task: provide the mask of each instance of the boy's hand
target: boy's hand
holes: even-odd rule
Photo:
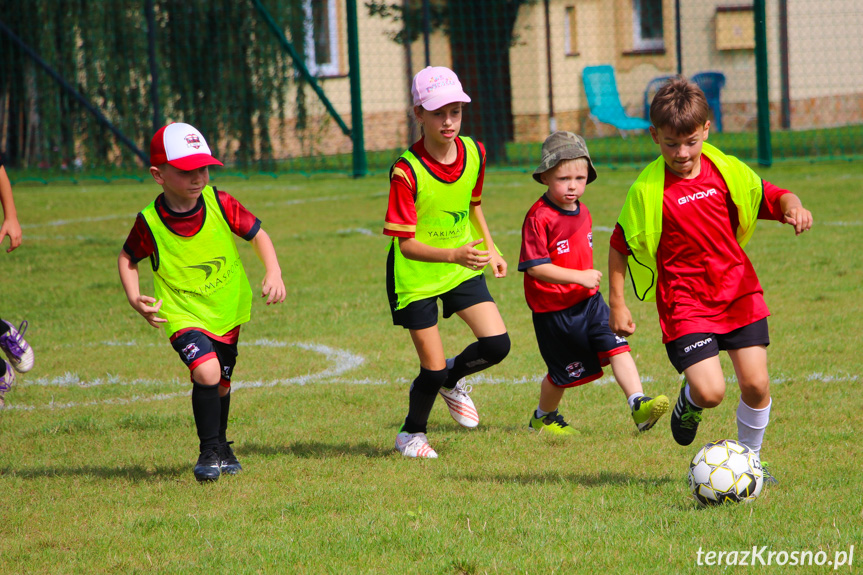
[[[496,278],[502,278],[506,277],[507,269],[507,264],[502,256],[495,250],[491,254],[491,268]]]
[[[626,337],[633,335],[636,329],[636,325],[632,320],[631,313],[627,306],[618,304],[614,306],[610,306],[609,322],[609,326],[612,332],[619,336]]]
[[[278,274],[266,274],[262,282],[262,293],[261,297],[267,297],[266,305],[281,303],[286,299],[286,288],[280,273]]]
[[[155,316],[162,306],[162,300],[157,301],[152,297],[143,295],[139,295],[137,299],[132,302],[130,302],[135,310],[145,318],[152,327],[159,328],[159,324],[167,322],[167,319]]]
[[[483,238],[470,242],[454,250],[454,263],[461,265],[472,270],[479,270],[484,268],[492,259],[488,251],[479,250],[474,247],[485,241]],[[497,277],[498,269],[495,274]]]
[[[588,289],[599,289],[602,273],[598,270],[592,269],[590,270],[581,270],[576,277],[578,278],[574,283],[582,286]]]
[[[784,223],[794,226],[795,234],[799,235],[805,231],[810,230],[813,222],[812,215],[810,211],[798,205],[790,208],[784,213]]]
[[[5,219],[0,230],[0,244],[2,244],[3,240],[8,236],[10,240],[10,247],[7,249],[7,253],[12,251],[21,245],[22,237],[22,233],[20,225],[16,218]]]

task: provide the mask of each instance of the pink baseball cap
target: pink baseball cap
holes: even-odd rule
[[[150,150],[150,162],[153,167],[166,163],[184,171],[194,170],[204,166],[213,165],[223,166],[222,162],[214,158],[204,137],[197,129],[187,123],[172,123],[158,130],[151,141]]]
[[[414,106],[420,106],[429,111],[436,110],[448,104],[456,102],[470,103],[471,99],[463,90],[462,85],[457,76],[453,71],[445,67],[433,67],[429,66],[417,73],[413,80],[412,88],[413,102]]]

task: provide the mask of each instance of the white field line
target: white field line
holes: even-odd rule
[[[232,382],[232,390],[274,387],[280,385],[305,385],[313,383],[338,383],[350,385],[383,385],[389,383],[408,386],[410,378],[400,377],[386,381],[367,378],[345,379],[342,375],[363,365],[365,358],[347,351],[320,344],[298,342],[292,343],[269,339],[259,339],[251,342],[239,342],[241,346],[284,348],[292,347],[314,352],[323,355],[328,365],[323,371],[286,378],[247,381],[237,380]],[[60,375],[19,381],[16,387],[24,388],[31,386],[68,388],[75,387],[83,389],[105,385],[145,388],[151,386],[188,386],[188,382],[175,379],[169,381],[140,378],[128,380],[117,374],[110,374],[90,380],[82,380],[76,373],[66,372]],[[97,405],[121,405],[139,402],[161,401],[190,395],[190,391],[150,394],[135,394],[130,397],[120,397],[89,401],[60,403],[51,401],[44,405],[21,405],[12,403],[6,406],[7,410],[63,409]],[[495,377],[491,374],[480,374],[466,378],[468,384],[503,385],[537,385],[546,375],[542,373],[530,377],[510,378]],[[807,381],[818,381],[826,383],[858,383],[861,376],[845,374],[834,375],[817,372],[804,376]],[[156,346],[155,342],[140,344],[134,341],[105,341],[89,345],[129,347]],[[603,386],[616,383],[612,375],[606,375],[590,384]],[[642,383],[652,383],[669,378],[664,377],[642,376]],[[776,376],[771,378],[771,384],[781,384],[790,380],[786,377]],[[729,386],[736,385],[736,376],[728,375],[725,379]]]
[[[322,372],[266,381],[232,381],[232,389],[273,387],[279,385],[305,385],[310,383],[332,381],[341,375],[362,365],[366,361],[363,357],[346,351],[319,344],[309,343],[290,343],[265,339],[241,344],[242,345],[283,348],[294,347],[318,353],[324,356],[328,365]],[[110,374],[105,377],[91,380],[83,380],[75,373],[67,372],[59,376],[45,377],[19,382],[16,387],[40,386],[47,387],[74,387],[85,388],[104,385],[139,386],[189,385],[176,379],[171,381],[145,379],[125,380],[119,376]],[[5,407],[9,410],[62,409],[83,406],[105,404],[123,404],[141,401],[156,401],[190,395],[190,391],[158,394],[151,396],[135,395],[129,398],[111,398],[86,402],[77,402],[57,403],[52,401],[42,406],[10,404]],[[381,384],[385,382],[367,379],[352,380],[352,384]],[[133,342],[103,342],[103,345],[120,346],[138,346]]]
[[[130,226],[137,214],[130,214],[120,215],[119,214],[72,219],[63,219],[40,223],[32,223],[20,225],[22,229],[30,229],[46,227],[57,227],[74,224],[101,222],[119,219],[126,219],[130,221]],[[346,194],[341,196],[329,196],[300,199],[295,199],[277,202],[269,202],[261,205],[262,207],[285,206],[332,201],[342,201],[355,198]]]
[[[113,220],[118,219],[127,219],[131,222],[133,222],[137,214],[128,214],[126,215],[112,215],[75,219],[57,220],[49,222],[28,224],[21,225],[21,229],[27,229],[45,227],[56,227],[81,223],[89,223]]]

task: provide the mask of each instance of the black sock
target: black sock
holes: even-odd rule
[[[207,386],[194,382],[192,393],[192,405],[194,418],[200,442],[201,451],[208,448],[216,449],[218,445],[221,405],[217,386]]]
[[[501,362],[508,355],[511,345],[508,333],[495,336],[480,338],[475,342],[466,347],[459,355],[454,358],[454,365],[450,370],[446,381],[443,386],[450,389],[454,388],[458,381],[467,376],[477,373]]]
[[[10,327],[8,324],[3,321],[2,322],[2,318],[0,318],[0,335],[4,335],[5,334],[9,331]]]
[[[6,375],[7,369],[7,362],[2,359],[4,358],[0,358],[0,377],[2,377]]]
[[[421,367],[419,374],[412,384],[409,395],[409,410],[402,431],[408,433],[426,432],[428,419],[439,390],[447,375],[447,370],[432,371]]]
[[[228,424],[228,420],[231,394],[230,389],[226,395],[220,397],[221,410],[220,415],[220,422],[218,438],[220,444],[223,444],[227,442],[226,432]]]

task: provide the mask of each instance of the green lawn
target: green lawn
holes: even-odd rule
[[[863,504],[859,495],[861,337],[863,169],[858,162],[786,163],[759,171],[764,178],[796,192],[815,215],[815,228],[800,238],[778,223],[762,222],[748,248],[772,311],[769,355],[774,406],[763,453],[780,482],[751,505],[698,509],[687,491],[686,464],[703,442],[736,435],[737,390],[732,368],[723,357],[729,384],[726,402],[706,415],[695,444],[679,448],[670,436],[667,416],[651,432],[637,437],[622,394],[610,378],[567,392],[560,410],[583,436],[561,441],[531,434],[526,425],[544,373],[517,269],[522,216],[542,190],[526,173],[496,171],[488,174],[484,197],[485,216],[511,268],[508,278],[488,280],[514,342],[509,358],[479,377],[469,378],[482,421],[475,431],[457,427],[440,400],[432,413],[429,434],[439,460],[405,460],[392,449],[418,363],[407,333],[390,322],[383,283],[387,241],[380,233],[389,190],[384,172],[359,181],[341,177],[218,177],[213,183],[235,195],[259,217],[276,244],[289,293],[285,305],[267,307],[257,299],[250,324],[243,327],[229,433],[245,471],[211,485],[196,485],[191,472],[198,450],[190,407],[188,373],[168,344],[167,334],[153,329],[128,306],[117,276],[116,257],[135,216],[159,191],[153,183],[84,181],[78,185],[16,185],[15,194],[25,235],[21,249],[1,254],[3,319],[29,319],[37,367],[20,378],[0,416],[0,573],[373,573],[378,574],[691,573],[700,571],[697,560],[712,551],[823,552],[830,561],[863,542]],[[647,391],[675,397],[680,381],[664,355],[654,306],[629,302],[639,329],[630,340]],[[593,214],[596,267],[605,271],[609,233],[635,169],[602,167],[584,199]],[[444,347],[453,355],[471,340],[463,322],[443,321]],[[246,243],[240,247],[253,288],[259,285],[264,269]],[[833,568],[772,565],[769,573],[820,573]],[[152,293],[151,273],[143,271],[145,293]],[[731,567],[728,572],[766,571]]]

